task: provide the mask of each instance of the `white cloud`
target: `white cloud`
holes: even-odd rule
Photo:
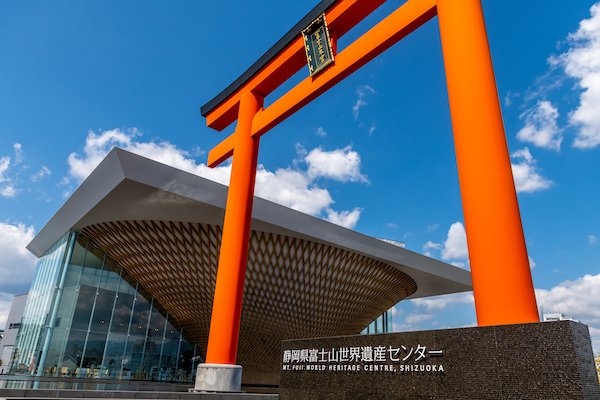
[[[372,94],[376,92],[371,86],[367,85],[361,85],[356,91],[357,99],[352,109],[353,114],[355,119],[358,119],[360,111],[360,109],[368,104],[365,99],[368,94]]]
[[[535,107],[522,114],[520,118],[525,120],[525,125],[517,134],[517,138],[522,141],[529,142],[539,147],[555,150],[560,150],[561,143],[563,139],[562,133],[557,124],[557,120],[559,116],[558,109],[552,105],[552,103],[546,100],[542,100],[537,103]]]
[[[0,188],[0,196],[7,197],[15,197],[17,193],[16,189],[11,185],[7,185],[7,186]]]
[[[22,146],[19,142],[13,144],[13,149],[15,153],[15,156],[14,165],[18,165],[22,163],[23,159]]]
[[[428,323],[431,323],[434,315],[430,314],[418,313],[410,313],[403,317],[397,312],[398,316],[394,315],[394,312],[392,312],[392,318],[393,326],[392,328],[394,332],[406,332],[420,330],[426,330],[431,328]]]
[[[261,166],[257,171],[255,195],[272,201],[311,215],[318,215],[334,202],[328,190],[312,185],[310,180],[305,173],[288,168],[277,169],[274,173]]]
[[[454,304],[461,304],[474,305],[473,292],[464,292],[462,293],[458,293],[417,299],[409,300],[416,306],[422,308],[427,312],[441,311]]]
[[[427,314],[409,314],[405,319],[406,323],[410,325],[415,325],[424,322],[433,318],[433,315]]]
[[[464,269],[469,269],[469,266],[467,262],[457,261],[451,261],[450,264],[456,267]]]
[[[512,169],[516,190],[518,192],[522,192],[531,193],[549,188],[554,183],[551,181],[544,177],[540,174],[536,165],[536,161],[531,154],[528,148],[526,147],[511,154],[512,158],[517,161],[512,163]]]
[[[535,160],[527,147],[524,148],[516,151],[511,154],[511,157],[518,159],[520,159],[530,164],[535,163]]]
[[[43,165],[38,172],[33,175],[32,174],[31,180],[34,182],[36,182],[46,176],[51,175],[51,170],[47,167]]]
[[[396,318],[395,317],[403,314],[404,312],[404,310],[400,308],[399,307],[398,303],[389,310],[391,310],[392,318]]]
[[[361,162],[359,154],[355,151],[353,151],[351,145],[341,149],[336,149],[332,151],[325,151],[320,147],[311,150],[305,158],[305,160],[308,165],[308,175],[311,179],[315,179],[319,177],[329,178],[344,182],[368,182],[367,177],[360,172]]]
[[[442,259],[457,267],[465,269],[469,269],[469,258],[466,232],[464,226],[461,222],[455,222],[449,228],[446,239],[443,244],[431,241],[427,241],[422,247],[425,255],[431,257],[433,253],[439,252]],[[535,268],[535,261],[530,257],[529,260],[530,268]]]
[[[557,57],[550,57],[550,63],[561,66],[569,77],[574,78],[581,90],[578,107],[570,115],[570,124],[578,128],[573,146],[577,148],[592,148],[600,145],[600,94],[600,3],[596,3],[590,9],[591,17],[580,22],[578,30],[569,36],[570,49]]]
[[[460,222],[456,222],[451,225],[442,249],[442,258],[447,260],[468,259],[468,254],[466,234],[463,224]]]
[[[5,175],[10,165],[11,158],[9,157],[4,157],[0,158],[0,183],[5,182],[9,179],[5,176]]]
[[[323,137],[327,136],[327,133],[323,127],[318,127],[315,133],[316,133],[317,136]]]
[[[589,326],[596,351],[600,351],[600,274],[595,275],[586,275],[573,281],[567,280],[548,290],[544,289],[536,289],[536,294],[538,307],[543,308],[545,313],[562,313],[571,316]]]
[[[271,172],[259,164],[257,171],[255,192],[257,196],[312,215],[319,216],[325,214],[330,221],[349,227],[355,226],[359,219],[361,210],[357,208],[351,211],[335,211],[330,208],[334,202],[328,190],[317,185],[315,181],[322,177],[343,181],[364,182],[366,178],[360,171],[360,156],[349,147],[327,151],[317,148],[307,154],[303,148],[299,146],[299,153],[308,166],[308,170],[301,170],[296,167],[280,168]],[[125,131],[114,129],[97,134],[91,131],[88,133],[82,154],[71,153],[68,158],[70,177],[79,182],[83,181],[97,166],[113,147],[117,146],[126,150],[203,177],[227,185],[231,171],[231,164],[226,164],[213,169],[192,159],[189,153],[166,141],[156,142],[141,142],[141,133],[135,129]]]
[[[440,243],[436,243],[431,241],[427,241],[423,246],[423,250],[426,251],[433,250],[437,250],[441,251],[442,250],[442,246]]]
[[[142,142],[137,140],[141,135],[135,128],[125,132],[118,129],[114,129],[97,134],[92,131],[88,133],[82,156],[76,153],[71,153],[68,158],[70,176],[79,181],[83,181],[97,166],[113,147],[120,147],[131,152],[141,155],[159,162],[164,163],[191,173],[197,174],[224,184],[229,183],[229,166],[212,169],[203,164],[197,164],[195,160],[188,158],[189,154],[185,151],[166,141],[158,142]]]
[[[475,326],[475,315],[473,295],[472,292],[465,292],[446,295],[409,300],[396,305],[392,310],[392,319],[394,323],[393,327],[394,331],[403,331],[426,330],[465,326]],[[405,317],[402,317],[403,308],[409,310]]]
[[[359,219],[362,210],[360,208],[356,208],[351,211],[346,210],[339,212],[337,212],[331,209],[326,209],[327,215],[327,220],[331,222],[345,227],[351,229],[356,225]]]
[[[405,248],[406,248],[406,243],[390,239],[381,238],[377,238],[377,239],[382,241],[393,245],[398,247]]]
[[[431,258],[435,254],[439,254],[443,260],[450,262],[450,264],[458,267],[468,269],[468,252],[466,234],[463,224],[460,222],[455,222],[450,227],[448,231],[447,236],[443,244],[438,242],[428,241],[422,246],[425,255]],[[436,230],[438,226],[436,223],[435,226],[431,231]],[[429,227],[428,228],[428,232],[430,232]]]
[[[369,136],[372,136],[376,130],[377,128],[375,123],[373,122],[372,121],[370,128],[369,126],[368,132]]]
[[[31,280],[36,258],[36,257],[27,250],[26,245],[34,238],[34,228],[31,226],[28,227],[23,224],[12,225],[0,222],[0,292],[14,293],[26,290]]]
[[[594,235],[591,234],[587,236],[587,241],[590,246],[592,246],[596,244],[597,242],[597,237]]]
[[[528,257],[529,265],[530,265],[530,269],[534,269],[536,266],[537,265],[534,260],[530,257]]]
[[[11,158],[7,156],[0,158],[0,183],[5,184],[0,186],[0,196],[5,197],[13,197],[16,195],[17,191],[11,181],[6,175],[9,169],[11,162]]]
[[[426,229],[428,233],[432,233],[433,232],[439,228],[439,224],[435,223],[427,226],[427,229]]]

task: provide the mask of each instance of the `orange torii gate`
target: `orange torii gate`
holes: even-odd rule
[[[210,151],[207,164],[213,168],[233,155],[231,178],[227,201],[206,360],[207,366],[230,368],[235,366],[247,258],[249,233],[260,137],[269,130],[432,18],[438,16],[454,138],[478,324],[482,326],[539,321],[538,314],[509,156],[480,0],[408,0],[362,36],[335,55],[335,61],[316,74],[309,76],[264,109],[262,100],[306,64],[305,44],[301,31],[323,14],[331,33],[331,45],[335,50],[336,40],[382,4],[385,0],[323,0],[296,26],[243,75],[201,110],[208,126],[221,131],[237,119],[236,131]],[[224,373],[223,380],[233,379],[229,386],[204,382],[195,384],[197,389],[239,390],[239,380]],[[222,379],[210,374],[205,380]]]

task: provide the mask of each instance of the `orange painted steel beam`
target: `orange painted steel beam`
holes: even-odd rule
[[[235,121],[241,96],[246,92],[251,91],[265,97],[287,80],[299,70],[306,66],[306,59],[303,39],[301,34],[254,76],[218,106],[206,115],[206,123],[208,127],[221,131]],[[339,38],[381,5],[386,0],[339,0],[325,12],[328,26],[332,36]]]
[[[235,147],[233,158],[231,177],[228,193],[218,267],[206,358],[206,363],[235,365],[236,359],[242,304],[249,240],[250,225],[254,192],[259,143],[259,139],[251,137],[250,132],[252,120],[256,113],[262,106],[263,98],[248,91],[241,96],[237,128],[234,134]]]
[[[435,0],[409,0],[337,55],[334,64],[315,77],[309,77],[305,79],[265,109],[256,114],[252,128],[252,135],[260,136],[275,126],[374,58],[435,16],[436,12],[435,8],[436,4]]]
[[[222,114],[210,120],[218,126],[234,117],[224,117],[235,111],[239,113],[237,131],[209,152],[209,165],[213,167],[233,154],[232,174],[228,196],[207,354],[207,363],[234,364],[236,357],[251,213],[260,136],[433,17],[438,13],[439,19],[460,182],[478,320],[480,326],[538,321],[537,310],[508,151],[480,0],[409,0],[339,54],[334,64],[315,77],[305,79],[265,109],[261,108],[265,92],[250,92],[249,87],[268,89],[290,71],[285,66],[295,60],[297,50],[295,41],[236,93],[215,109]],[[341,0],[338,4],[359,4],[359,1]]]
[[[409,0],[337,55],[334,64],[315,77],[309,77],[305,79],[265,109],[259,111],[253,121],[252,128],[252,135],[259,137],[358,69],[435,16],[436,12],[436,0]],[[230,153],[232,141],[228,137],[208,153],[208,165],[214,167],[227,158]]]
[[[218,165],[233,155],[234,147],[236,143],[235,136],[236,134],[234,133],[221,142],[208,152],[208,160],[207,162],[208,166],[212,168]]]
[[[500,106],[480,0],[438,0],[438,15],[446,75],[460,186],[478,322],[479,326],[532,322],[539,321],[533,285],[506,140]]]

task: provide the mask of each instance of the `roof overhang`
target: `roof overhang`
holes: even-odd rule
[[[222,225],[228,187],[190,173],[162,164],[120,149],[113,149],[34,238],[26,248],[39,257],[69,230],[80,230],[91,225],[104,222],[132,220],[160,220],[194,222]],[[472,290],[470,272],[383,241],[268,201],[255,196],[253,209],[251,229],[315,241],[356,252],[382,261],[394,266],[411,277],[417,283],[417,291],[409,298],[417,298]]]

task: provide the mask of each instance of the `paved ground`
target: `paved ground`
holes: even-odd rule
[[[84,399],[88,400],[95,399],[156,399],[236,400],[278,400],[278,394],[264,394],[266,393],[276,391],[276,388],[268,387],[254,387],[242,388],[251,393],[222,394],[210,393],[191,393],[187,390],[194,385],[190,383],[183,384],[176,383],[137,381],[116,381],[112,380],[36,377],[20,375],[0,375],[0,400],[17,399]]]
[[[109,398],[116,399],[176,399],[189,400],[193,399],[200,400],[274,400],[278,399],[278,395],[274,394],[255,394],[245,393],[227,394],[205,393],[172,392],[140,391],[107,391],[85,390],[68,390],[46,389],[0,389],[0,400],[7,399],[88,399],[105,399]]]

